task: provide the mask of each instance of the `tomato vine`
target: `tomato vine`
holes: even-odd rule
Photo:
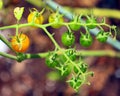
[[[106,42],[107,38],[110,36],[116,37],[116,35],[113,36],[112,33],[113,33],[112,30],[116,33],[116,28],[117,27],[106,24],[104,20],[102,21],[104,22],[97,22],[94,18],[87,15],[86,18],[86,22],[83,22],[81,19],[83,15],[77,16],[72,20],[69,22],[65,22],[63,16],[65,14],[61,14],[57,11],[49,15],[48,19],[49,17],[48,23],[44,24],[43,25],[44,18],[42,14],[45,10],[39,11],[35,9],[35,11],[29,14],[28,18],[28,22],[24,24],[20,24],[19,21],[21,20],[24,10],[24,8],[17,7],[14,11],[15,18],[17,19],[17,24],[13,25],[0,27],[0,30],[10,29],[11,28],[15,28],[16,30],[16,35],[13,37],[12,38],[11,43],[5,38],[0,35],[0,39],[12,50],[16,53],[16,56],[13,55],[0,52],[0,55],[8,58],[13,59],[19,62],[21,62],[24,60],[32,58],[45,58],[45,62],[48,67],[55,69],[62,75],[60,76],[68,76],[69,74],[73,74],[72,75],[71,79],[67,80],[71,87],[75,89],[75,91],[78,91],[81,85],[82,86],[84,84],[89,84],[87,80],[88,76],[93,76],[93,72],[91,71],[89,71],[89,67],[87,63],[82,59],[80,58],[83,56],[91,56],[97,55],[99,56],[104,55],[113,56],[111,51],[107,53],[108,52],[103,52],[102,54],[99,52],[94,53],[95,51],[90,53],[86,51],[76,50],[74,44],[75,44],[75,40],[74,31],[78,31],[82,26],[85,29],[86,33],[79,32],[81,33],[81,35],[79,41],[81,46],[86,47],[88,47],[92,45],[93,39],[91,34],[89,30],[97,27],[100,28],[101,31],[99,32],[95,38],[100,42]],[[42,53],[33,54],[29,53],[23,53],[28,50],[30,41],[28,36],[24,34],[19,32],[19,28],[23,27],[27,27],[28,26],[32,26],[37,27],[43,29],[45,33],[46,33],[53,43],[55,47],[55,48],[53,51]],[[63,33],[61,37],[61,41],[64,46],[65,47],[61,47],[56,41],[53,36],[47,29],[47,27],[58,28],[62,27],[60,26],[65,26],[68,30],[68,31]],[[104,26],[103,25],[109,28],[111,30],[108,32],[104,32],[104,29],[100,26]],[[120,57],[120,55],[116,54],[113,55],[116,56]],[[25,42],[27,42],[27,45],[25,45]]]

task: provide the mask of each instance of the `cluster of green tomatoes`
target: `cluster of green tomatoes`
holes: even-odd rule
[[[88,47],[92,45],[93,41],[93,39],[89,31],[92,29],[96,28],[97,26],[101,28],[101,29],[96,36],[96,38],[99,42],[104,43],[105,43],[110,35],[112,36],[111,32],[105,32],[103,28],[99,25],[99,22],[98,24],[96,20],[92,15],[91,17],[87,16],[87,20],[86,18],[85,22],[81,20],[82,16],[83,15],[77,16],[75,16],[67,25],[64,21],[63,15],[62,15],[57,12],[55,13],[50,14],[49,19],[48,18],[49,23],[53,23],[53,22],[56,24],[52,24],[51,27],[55,28],[59,28],[64,25],[65,26],[68,28],[68,31],[64,32],[61,37],[61,41],[63,45],[67,47],[71,47],[73,44],[74,46],[75,40],[74,32],[77,31],[79,31],[81,27],[84,27],[86,32],[86,33],[83,34],[83,32],[80,32],[81,36],[80,35],[79,41],[80,45],[84,47]]]
[[[88,47],[92,45],[93,41],[93,39],[89,31],[91,30],[89,29],[93,29],[97,27],[100,27],[101,29],[96,36],[96,38],[98,41],[103,43],[107,41],[107,39],[111,34],[112,36],[111,32],[105,32],[103,28],[102,30],[102,28],[93,16],[89,17],[90,16],[85,16],[88,18],[84,21],[86,22],[81,21],[82,15],[78,16],[76,16],[68,23],[64,22],[64,18],[62,14],[61,14],[57,11],[52,13],[51,13],[48,18],[48,23],[52,23],[49,25],[53,28],[59,28],[63,26],[66,26],[68,29],[68,31],[67,31],[62,34],[61,41],[63,44],[63,45],[68,47],[73,45],[75,42],[74,30],[75,31],[81,30],[79,29],[82,27],[84,27],[86,31],[87,32],[83,34],[83,32],[80,32],[81,36],[80,35],[79,41],[80,45],[84,47]],[[44,22],[44,18],[42,14],[42,12],[41,12],[39,13],[38,13],[34,19],[34,22],[34,23],[39,24],[43,24]],[[28,18],[28,22],[29,22],[33,21],[32,19],[33,19],[35,12],[36,14],[36,9],[35,11],[33,11],[29,14]]]
[[[55,52],[49,54],[47,58],[45,60],[47,66],[51,68],[56,69],[60,74],[60,75],[64,77],[70,75],[72,72],[72,76],[71,79],[67,80],[67,81],[73,89],[74,88],[77,92],[78,90],[82,84],[88,84],[87,79],[88,75],[91,75],[92,77],[93,73],[94,72],[89,72],[88,69],[88,64],[85,63],[81,58],[81,56],[78,60],[76,53],[76,50],[72,48],[70,48],[65,50],[63,49],[59,50]]]

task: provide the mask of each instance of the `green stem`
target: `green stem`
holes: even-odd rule
[[[93,50],[91,51],[87,50],[89,51],[85,50],[80,50],[82,51],[77,51],[76,54],[78,56],[82,56],[80,55],[85,56],[93,56],[98,57],[105,56],[112,57],[116,57],[120,58],[120,52],[116,52],[111,50],[99,50],[95,51]],[[25,54],[26,59],[37,58],[44,58],[48,56],[49,52],[44,52],[46,53],[31,54]],[[64,49],[62,49],[63,51],[64,53]],[[52,50],[51,53],[53,52]]]
[[[19,27],[19,21],[17,21],[16,28],[16,35],[18,39],[18,35]]]
[[[48,56],[49,54],[49,52],[47,52],[43,53],[33,54],[25,54],[25,58],[27,59],[36,58],[44,58]]]
[[[85,30],[86,30],[86,34],[89,34],[90,36],[90,32],[87,30],[90,30],[86,27],[88,26],[84,26]]]
[[[43,27],[43,29],[45,32],[47,34],[54,44],[56,48],[60,49],[60,47],[55,40],[54,41],[53,35],[50,34],[47,29]]]
[[[91,51],[87,50],[89,51],[85,50],[80,50],[82,51],[77,51],[76,54],[78,56],[82,56],[80,55],[85,56],[93,56],[98,57],[105,56],[112,57],[116,57],[120,58],[120,52],[116,52],[111,50],[99,50],[95,51],[93,50]],[[44,58],[48,56],[49,52],[47,52],[43,53],[31,54],[24,54],[25,58],[26,61],[26,59],[39,58]],[[1,52],[0,53],[1,56],[15,60],[17,60],[19,59],[15,56]],[[51,53],[53,52],[55,51],[51,51]],[[65,50],[63,49],[62,49],[63,51]]]
[[[0,30],[11,29],[12,28],[16,28],[16,24],[14,25],[12,25],[0,27]]]
[[[9,29],[16,28],[17,24],[13,25],[11,25],[0,27],[0,30],[4,30]],[[24,24],[19,24],[19,27],[18,28],[30,26],[34,25],[31,23],[26,23]]]
[[[17,57],[6,53],[0,52],[0,55],[4,57],[9,58],[15,60],[17,60]]]
[[[30,26],[35,26],[41,28],[45,28],[54,24],[56,23],[50,23],[42,25],[33,23],[25,23],[23,24],[19,24],[19,27],[17,24],[13,25],[6,26],[0,27],[0,30],[10,29],[15,28],[18,26],[18,28],[20,28]],[[57,23],[65,26],[67,26],[71,24],[75,24],[83,26],[87,26],[91,24],[82,23],[78,23],[68,22],[65,22],[61,23]],[[101,26],[105,26],[109,28],[111,28],[111,26],[107,24],[103,23],[96,23],[92,25]]]
[[[10,42],[5,38],[1,35],[0,36],[0,40],[2,40],[12,51],[12,48]]]

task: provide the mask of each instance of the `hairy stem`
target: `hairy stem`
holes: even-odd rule
[[[15,60],[17,60],[17,57],[6,53],[0,52],[0,55],[4,57],[9,58]]]
[[[104,56],[112,57],[116,57],[120,58],[120,52],[118,52],[110,50],[95,50],[97,51],[93,50],[79,50],[81,51],[77,51],[76,54],[78,56],[82,56],[80,55],[85,56],[93,56],[97,57]],[[46,52],[44,53],[30,54],[25,54],[26,58],[26,59],[37,58],[44,58],[48,56],[49,52]],[[51,53],[53,52],[55,51],[51,51]],[[63,51],[65,50],[63,49],[62,49]],[[59,49],[59,51],[60,51],[60,50]],[[59,52],[58,51],[58,53],[59,53]]]
[[[25,58],[27,59],[36,58],[44,58],[48,56],[49,52],[46,52],[44,53],[32,54],[25,54]]]
[[[46,28],[43,28],[43,29],[45,32],[47,34],[54,44],[56,48],[60,49],[60,47],[57,43],[53,37],[48,31]]]
[[[10,42],[4,37],[0,34],[0,40],[2,40],[12,51],[12,48]]]

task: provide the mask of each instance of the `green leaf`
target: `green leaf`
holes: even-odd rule
[[[21,7],[16,7],[14,10],[14,14],[15,18],[19,21],[20,20],[22,16],[24,11],[24,7],[19,8]]]

